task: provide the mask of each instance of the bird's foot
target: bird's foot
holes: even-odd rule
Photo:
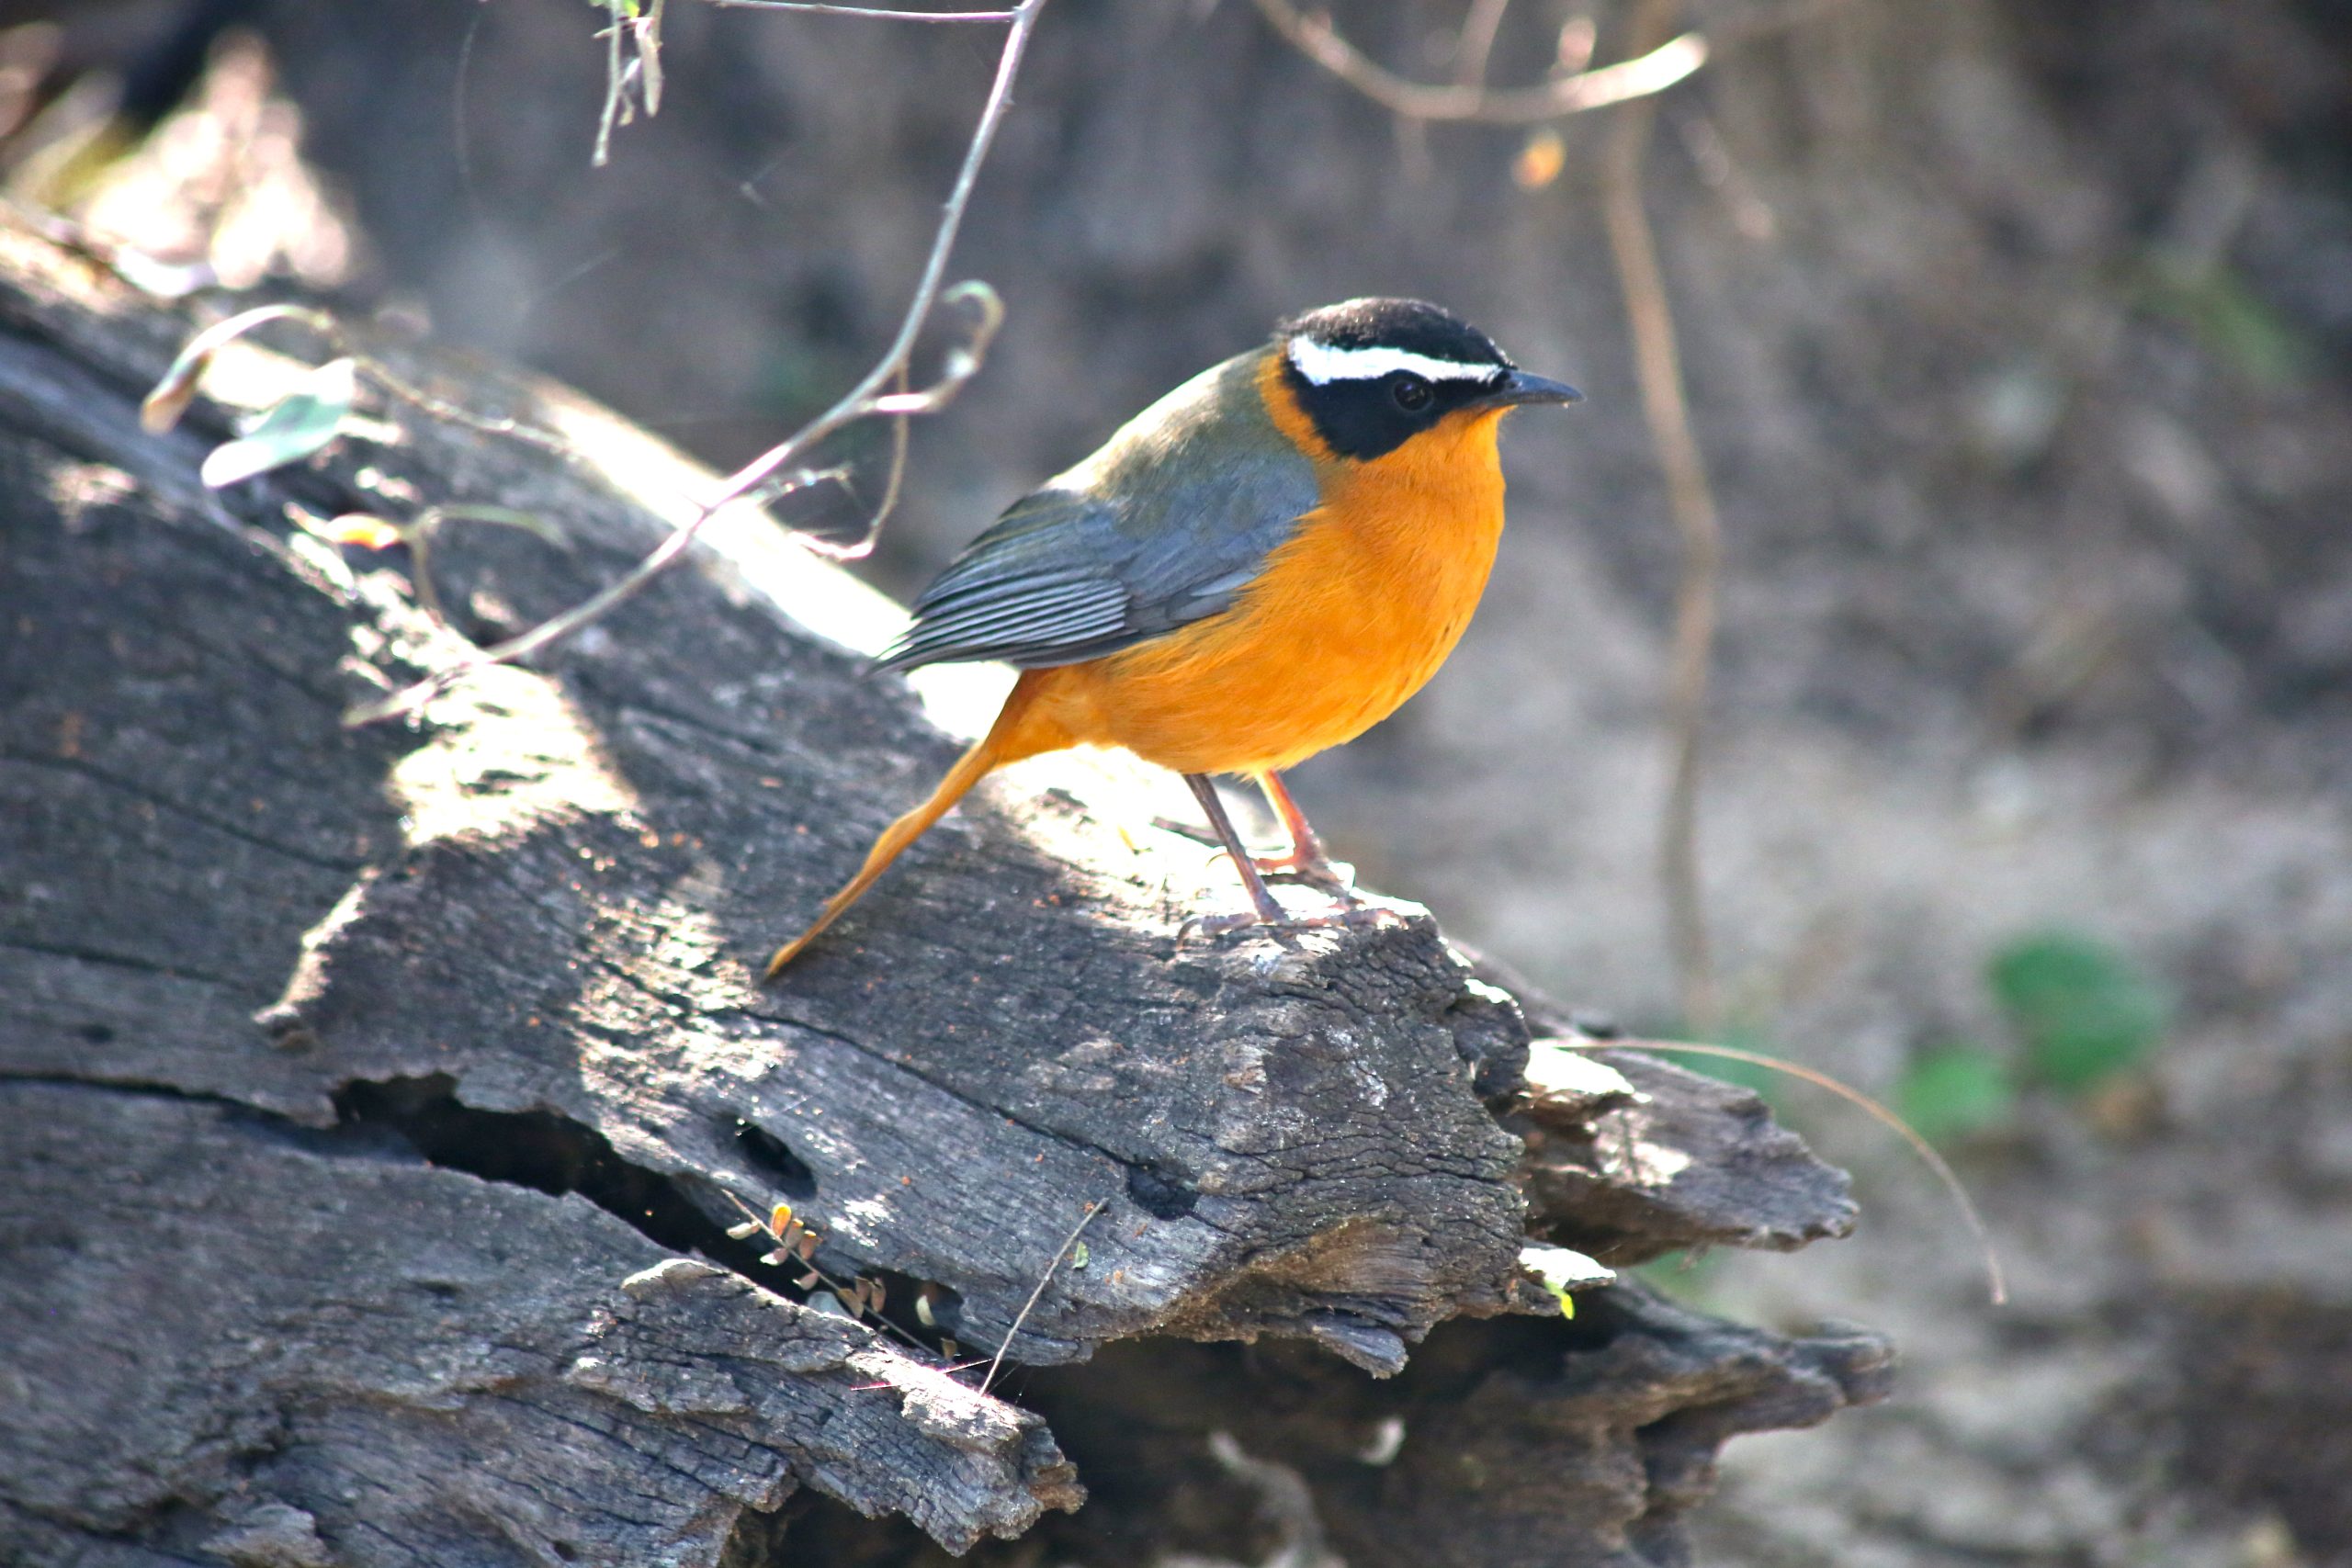
[[[1307,886],[1328,893],[1350,908],[1362,907],[1365,901],[1354,887],[1351,869],[1317,854],[1308,854],[1295,851],[1279,857],[1253,858],[1252,863],[1262,878]]]
[[[1212,916],[1196,915],[1186,919],[1179,929],[1176,940],[1180,947],[1193,935],[1212,938],[1250,929],[1274,934],[1312,930],[1372,928],[1390,920],[1402,921],[1407,917],[1386,905],[1368,903],[1349,889],[1345,901],[1329,909],[1308,914],[1298,914],[1278,908],[1272,915],[1253,909]]]
[[[1352,865],[1329,860],[1319,853],[1303,853],[1295,849],[1287,854],[1251,856],[1251,865],[1266,879],[1313,886],[1351,903],[1362,902],[1362,896],[1354,890]],[[1224,858],[1226,853],[1216,834],[1193,824],[1159,816],[1152,820],[1155,828],[1216,849],[1212,860]]]

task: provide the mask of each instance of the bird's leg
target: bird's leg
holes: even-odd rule
[[[1224,845],[1251,898],[1254,912],[1193,918],[1185,922],[1179,934],[1180,943],[1185,934],[1196,931],[1204,935],[1216,935],[1256,926],[1276,931],[1363,925],[1378,912],[1352,899],[1328,914],[1298,916],[1287,912],[1268,892],[1256,863],[1244,846],[1210,780],[1205,774],[1183,775]]]
[[[1333,866],[1319,838],[1276,772],[1270,770],[1255,776],[1263,793],[1279,818],[1292,843],[1291,853],[1281,858],[1256,860],[1255,868],[1264,876],[1290,879],[1323,889],[1351,905],[1362,902],[1348,880]]]
[[[1198,929],[1207,935],[1256,924],[1281,926],[1290,923],[1288,915],[1267,889],[1256,865],[1233,826],[1211,779],[1206,774],[1188,773],[1183,776],[1237,868],[1254,908],[1254,914],[1201,918],[1187,921],[1185,930]]]

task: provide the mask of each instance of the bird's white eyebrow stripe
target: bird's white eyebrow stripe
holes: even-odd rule
[[[1389,346],[1338,347],[1304,336],[1291,338],[1287,353],[1292,363],[1311,384],[1323,385],[1335,380],[1374,379],[1396,371],[1408,371],[1429,380],[1488,380],[1502,373],[1502,367],[1491,364],[1470,364],[1436,358]]]

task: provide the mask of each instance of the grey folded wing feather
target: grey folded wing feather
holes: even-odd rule
[[[906,669],[928,663],[989,660],[1039,669],[1086,660],[1137,644],[1230,607],[1316,500],[1312,469],[1286,451],[1203,451],[1223,444],[1206,439],[1180,444],[1163,438],[1129,446],[1022,500],[969,546],[918,598],[914,624],[878,660],[883,668]],[[1170,462],[1174,450],[1188,453],[1195,461]]]

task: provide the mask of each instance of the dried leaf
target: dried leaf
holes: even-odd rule
[[[380,550],[406,541],[408,532],[399,525],[372,514],[355,513],[341,514],[313,530],[333,544]]]
[[[147,395],[141,406],[141,425],[150,433],[162,434],[171,429],[190,405],[201,378],[219,351],[240,335],[271,320],[301,319],[325,331],[332,325],[321,313],[300,307],[277,304],[245,311],[217,323],[194,336],[184,347],[154,388]]]
[[[1566,144],[1559,132],[1546,126],[1530,135],[1512,164],[1512,179],[1521,189],[1539,189],[1553,183],[1563,171],[1566,162]]]

